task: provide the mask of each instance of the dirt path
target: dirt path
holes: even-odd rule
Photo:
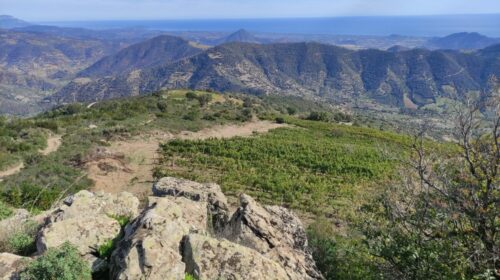
[[[39,150],[40,153],[45,156],[58,150],[58,149],[62,143],[62,137],[59,135],[52,135],[48,137],[47,142],[47,146],[45,149],[41,150]]]
[[[22,163],[17,164],[17,165],[10,168],[6,170],[2,171],[0,171],[0,181],[2,180],[1,178],[13,175],[17,173],[23,169],[24,167],[24,163],[20,162]]]
[[[39,150],[40,153],[45,156],[58,150],[58,149],[62,143],[61,139],[63,138],[59,135],[52,135],[48,137],[47,142],[47,147],[42,150]],[[2,179],[1,178],[13,175],[21,171],[24,167],[24,163],[22,162],[6,170],[0,171],[0,181],[2,181]]]
[[[251,136],[255,133],[265,133],[270,130],[278,128],[284,126],[283,124],[279,124],[266,121],[258,121],[256,122],[252,122],[246,123],[242,125],[234,125],[218,126],[201,130],[197,132],[181,132],[177,137],[181,139],[194,140],[203,140],[211,138],[217,138],[224,139],[222,138],[245,137]]]
[[[113,142],[108,149],[109,154],[114,154],[118,156],[101,159],[87,163],[88,177],[95,182],[93,190],[98,191],[114,192],[127,191],[135,194],[140,197],[148,196],[153,180],[152,169],[159,156],[157,152],[160,143],[175,139],[185,139],[190,140],[214,138],[230,138],[238,136],[245,137],[251,136],[255,133],[264,133],[276,128],[282,127],[287,125],[274,123],[267,121],[257,121],[239,125],[234,125],[216,126],[211,128],[207,128],[197,132],[182,132],[176,135],[156,131],[154,134],[138,137],[130,140]],[[119,159],[124,156],[124,160]]]

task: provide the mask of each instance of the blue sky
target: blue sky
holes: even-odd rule
[[[34,21],[121,19],[181,19],[238,18],[308,17],[351,16],[376,15],[420,15],[500,13],[500,0],[0,0],[0,14],[8,14],[24,19]]]

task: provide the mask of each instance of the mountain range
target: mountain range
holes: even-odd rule
[[[167,35],[163,32],[138,28],[106,30],[33,25],[11,17],[0,17],[0,24],[18,22],[7,29],[0,29],[0,114],[26,115],[57,104],[79,101],[87,102],[148,93],[161,89],[187,88],[258,94],[300,95],[310,98],[357,105],[363,102],[386,105],[397,108],[416,108],[436,102],[438,98],[444,97],[459,100],[469,91],[489,91],[500,77],[499,68],[498,40],[475,33],[460,33],[440,38],[417,38],[394,35],[383,37],[340,36],[332,37],[253,33],[243,29],[230,34],[211,32],[173,32],[183,38]],[[320,42],[295,42],[295,40],[315,40]],[[365,46],[376,46],[376,50]]]
[[[74,80],[52,97],[56,103],[83,102],[90,102],[107,99],[148,93],[163,89],[185,88],[202,89],[211,89],[223,92],[241,92],[253,94],[268,94],[297,95],[351,103],[358,100],[365,99],[392,106],[414,108],[435,102],[438,97],[461,99],[468,91],[479,91],[489,89],[492,78],[500,76],[499,57],[486,55],[492,51],[488,49],[473,53],[466,53],[450,50],[437,50],[415,49],[398,51],[366,50],[356,51],[334,46],[315,43],[292,43],[272,44],[228,43],[207,50],[199,54],[160,66],[97,79]],[[490,48],[496,50],[497,46]]]

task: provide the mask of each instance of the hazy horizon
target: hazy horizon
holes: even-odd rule
[[[116,20],[94,21],[77,21],[43,22],[42,24],[70,27],[79,27],[95,29],[134,28],[144,28],[153,30],[172,31],[198,31],[221,32],[232,32],[242,28],[252,32],[290,34],[359,35],[384,36],[393,35],[416,36],[422,37],[445,36],[453,33],[466,32],[476,32],[493,37],[500,37],[500,14],[486,14],[484,15],[443,15],[421,16],[379,16],[298,18],[237,19],[152,20]]]
[[[58,21],[91,21],[114,20],[152,20],[237,19],[312,18],[347,17],[362,16],[416,16],[447,15],[492,14],[500,14],[500,0],[421,0],[417,3],[397,0],[381,0],[377,1],[367,0],[312,0],[308,1],[290,0],[284,4],[282,0],[242,0],[238,1],[224,0],[146,0],[142,1],[132,0],[89,0],[85,1],[75,0],[0,0],[0,14],[8,14],[29,21],[37,22]]]

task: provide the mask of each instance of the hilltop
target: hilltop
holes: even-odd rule
[[[134,70],[142,70],[170,63],[188,57],[195,55],[203,51],[189,42],[183,39],[177,37],[162,35],[140,43],[135,44],[121,50],[117,53],[103,58],[84,70],[78,73],[78,77],[100,77],[121,74],[130,72]]]

